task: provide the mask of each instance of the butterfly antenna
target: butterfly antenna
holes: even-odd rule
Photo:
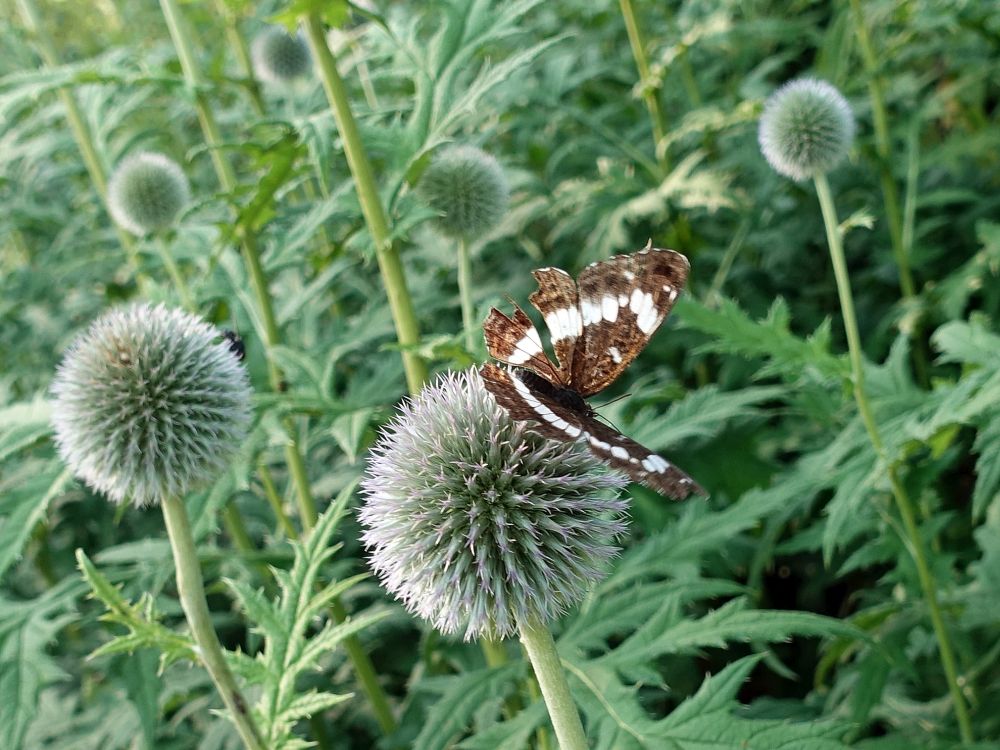
[[[599,413],[598,410],[604,408],[624,399],[629,397],[631,393],[626,393],[598,406],[594,411],[594,416],[598,418],[619,432],[623,431],[607,418]]]

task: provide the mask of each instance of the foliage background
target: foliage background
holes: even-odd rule
[[[771,173],[755,145],[761,102],[778,84],[805,73],[822,77],[841,88],[857,113],[859,137],[848,162],[830,176],[840,211],[877,417],[918,513],[976,736],[983,748],[1000,739],[1000,452],[998,364],[1000,20],[989,3],[925,0],[864,2],[889,115],[889,158],[880,158],[873,131],[870,89],[850,3],[817,1],[639,4],[638,11],[666,128],[658,158],[620,8],[614,3],[455,1],[327,8],[343,26],[331,34],[405,265],[423,337],[419,349],[434,371],[465,367],[486,355],[462,347],[454,244],[435,233],[411,187],[433,149],[449,141],[479,145],[499,158],[513,186],[513,207],[497,229],[473,242],[476,314],[531,293],[530,268],[552,264],[574,272],[595,259],[653,244],[682,250],[693,262],[689,290],[668,324],[607,396],[631,395],[601,411],[626,433],[669,455],[711,491],[710,501],[673,505],[633,485],[631,535],[612,576],[558,626],[558,644],[596,747],[951,747],[959,734],[921,588],[888,491],[853,405],[837,298],[814,191]],[[330,557],[308,544],[294,548],[266,499],[258,465],[269,467],[288,513],[295,516],[281,451],[290,415],[321,507],[339,495],[346,512],[368,446],[406,389],[369,234],[319,80],[258,90],[239,70],[227,22],[251,39],[276,12],[287,20],[311,6],[229,1],[184,5],[209,98],[240,180],[237,190],[220,193],[187,87],[158,9],[147,3],[46,3],[39,8],[61,63],[42,65],[33,38],[14,9],[0,17],[0,201],[0,747],[235,747],[204,673],[190,667],[170,634],[184,631],[160,516],[114,507],[69,479],[50,442],[46,389],[63,349],[101,310],[137,296],[179,304],[152,239],[137,241],[141,284],[88,177],[57,92],[62,86],[78,101],[106,170],[135,147],[162,150],[184,165],[197,199],[166,240],[206,318],[242,333],[256,390],[257,425],[240,461],[211,487],[189,498],[220,636],[228,647],[251,655],[294,636],[322,639],[323,626],[308,618],[266,628],[257,597],[311,591],[310,564],[323,582],[348,581],[343,597],[400,720],[394,734],[382,737],[335,638],[298,667],[295,696],[318,690],[351,697],[289,715],[286,739],[309,738],[326,747],[511,748],[537,742],[543,705],[524,691],[525,665],[515,642],[507,644],[508,665],[487,667],[477,646],[441,638],[410,618],[368,578],[350,511],[326,531],[342,545]],[[276,349],[288,390],[272,393],[247,278],[234,242],[233,208],[239,229],[258,235],[284,343]],[[917,294],[903,299],[880,186],[881,169],[899,189],[904,240]],[[126,651],[92,652],[139,622],[150,626]],[[113,623],[99,620],[115,593],[139,606]],[[247,664],[246,677],[262,694],[275,686]],[[238,548],[232,516],[241,519],[253,548]],[[517,714],[499,710],[510,694],[524,704]],[[94,561],[84,582],[75,550]],[[294,571],[278,587],[270,568]]]

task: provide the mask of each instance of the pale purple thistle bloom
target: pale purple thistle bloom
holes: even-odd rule
[[[445,376],[405,403],[373,449],[362,489],[366,500],[359,514],[372,567],[386,588],[401,600],[409,611],[428,620],[444,634],[464,630],[464,638],[509,636],[516,632],[519,623],[532,616],[549,623],[579,601],[605,574],[610,560],[618,553],[615,542],[625,530],[626,503],[616,496],[628,480],[607,470],[583,445],[547,440],[522,422],[514,422],[487,392],[475,370]]]

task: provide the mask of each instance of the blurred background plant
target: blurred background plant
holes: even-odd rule
[[[323,747],[552,747],[543,709],[516,645],[501,643],[505,663],[487,664],[478,647],[440,636],[411,617],[369,578],[354,514],[319,516],[333,498],[353,508],[364,455],[401,396],[434,372],[467,367],[478,355],[464,340],[454,241],[442,239],[417,188],[433,157],[452,144],[482,144],[505,168],[511,206],[494,227],[469,238],[475,310],[531,293],[531,268],[551,264],[574,272],[598,258],[654,244],[683,251],[693,262],[689,290],[669,322],[608,396],[631,395],[600,410],[613,424],[680,463],[712,493],[710,501],[672,504],[632,485],[630,535],[610,577],[562,622],[555,641],[594,747],[685,747],[694,741],[734,747],[951,747],[966,733],[988,748],[1000,738],[999,353],[1000,20],[990,4],[892,0],[658,4],[460,0],[427,4],[357,3],[66,3],[20,0],[0,20],[0,201],[0,747],[235,747],[236,731],[221,717],[206,674],[183,664],[169,547],[156,514],[120,511],[69,478],[53,447],[46,393],[65,346],[107,307],[130,300],[183,305],[242,336],[255,395],[252,431],[234,465],[187,499],[217,633],[267,705],[275,744],[313,740]],[[830,176],[861,337],[865,383],[885,453],[913,501],[971,720],[961,732],[923,593],[885,475],[856,411],[825,231],[813,188],[775,175],[755,142],[764,100],[782,84],[801,75],[824,79],[844,93],[857,118],[855,147]],[[117,229],[104,206],[112,167],[137,150],[170,153],[184,170],[193,196],[171,228],[139,238]],[[335,69],[316,57],[291,86],[257,83],[251,42],[274,25],[299,34],[329,46]],[[339,91],[357,131],[346,137],[329,104]],[[340,545],[331,556],[309,546],[314,527]],[[316,616],[363,624],[332,636]],[[86,659],[125,630],[140,637]]]

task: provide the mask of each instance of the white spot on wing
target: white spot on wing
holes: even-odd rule
[[[642,460],[642,465],[647,471],[657,473],[662,473],[669,469],[670,465],[666,460],[659,456],[654,454],[651,454]]]
[[[628,458],[628,453],[626,449],[620,446],[614,446],[611,451],[611,454],[615,457],[623,460]]]
[[[587,437],[590,443],[595,447],[601,449],[605,451],[610,451],[611,447],[609,443],[607,443],[592,435],[587,432]]]
[[[522,364],[530,360],[533,356],[542,352],[542,345],[537,330],[532,327],[526,333],[517,343],[513,352],[508,356],[507,361],[512,364]]]
[[[645,334],[650,334],[655,328],[659,321],[659,313],[654,304],[652,295],[637,288],[633,291],[630,299],[629,308],[636,316],[636,326]]]
[[[619,306],[616,298],[612,296],[606,296],[602,298],[602,315],[604,320],[608,322],[615,322],[618,316]]]
[[[546,324],[549,329],[553,342],[567,338],[575,338],[580,335],[582,328],[580,313],[578,309],[574,307],[555,310],[548,313],[545,317]]]
[[[620,363],[622,360],[622,356],[618,348],[614,346],[608,347],[608,352],[611,356],[614,363]]]
[[[582,324],[585,326],[594,324],[602,320],[602,310],[599,302],[583,299],[580,303],[580,308],[582,316]]]

